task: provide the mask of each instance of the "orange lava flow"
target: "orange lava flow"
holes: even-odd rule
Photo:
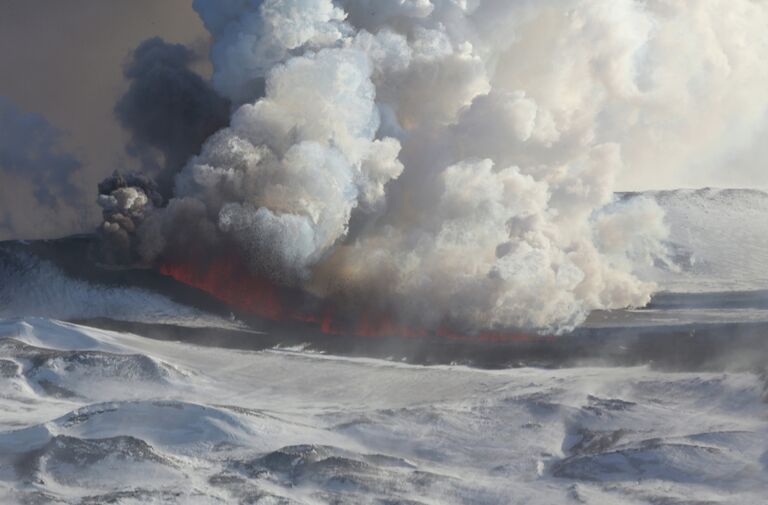
[[[524,342],[537,338],[524,333],[499,333],[485,332],[469,335],[454,332],[446,328],[431,330],[410,327],[396,322],[390,317],[378,314],[359,314],[354,318],[340,317],[336,309],[326,305],[319,304],[317,309],[310,311],[291,300],[286,290],[266,279],[249,273],[238,257],[223,257],[207,262],[167,262],[159,265],[159,272],[187,285],[204,291],[215,298],[241,311],[273,321],[299,321],[315,326],[322,334],[369,337],[382,337],[389,336],[409,338],[438,337],[453,340],[468,340],[484,342]]]
[[[282,320],[287,317],[280,301],[280,294],[276,286],[266,280],[248,274],[242,275],[244,270],[236,259],[222,259],[210,262],[204,269],[193,263],[164,263],[160,265],[159,270],[161,274],[171,277],[178,281],[206,292],[221,301],[240,310],[272,320]]]

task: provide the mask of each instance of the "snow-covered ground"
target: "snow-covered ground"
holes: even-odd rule
[[[667,245],[671,256],[671,268],[659,268],[649,273],[659,284],[662,290],[678,292],[706,292],[762,290],[768,289],[768,194],[759,190],[709,189],[650,192],[639,195],[654,198],[665,211],[666,221],[670,228],[670,238]]]
[[[52,262],[25,251],[23,246],[0,251],[0,318],[16,317],[20,315],[56,318],[65,320],[110,317],[118,320],[173,324],[195,327],[238,327],[233,322],[175,302],[167,297],[149,290],[132,287],[101,285],[68,276]],[[89,260],[83,257],[83,264]]]
[[[762,400],[765,384],[756,374],[662,373],[645,368],[579,368],[560,370],[524,369],[488,371],[459,367],[421,367],[388,362],[281,351],[245,352],[158,341],[43,319],[28,318],[0,324],[0,403],[0,500],[4,503],[195,503],[504,504],[591,503],[595,504],[700,503],[764,504],[768,482],[768,406]]]
[[[123,286],[68,274],[47,257],[37,257],[19,244],[0,249],[0,503],[135,504],[151,503],[364,504],[388,505],[541,504],[765,505],[768,498],[768,377],[752,366],[717,366],[715,371],[662,371],[653,367],[588,367],[485,370],[463,366],[421,366],[394,361],[320,354],[299,346],[246,351],[150,339],[133,333],[108,331],[61,321],[101,318],[175,326],[176,332],[243,328],[220,310],[214,314],[143,285]],[[669,327],[692,342],[698,324],[710,340],[733,323],[747,324],[752,345],[768,325],[768,194],[757,192],[702,190],[652,194],[669,212],[671,261],[647,272],[664,290],[648,309],[593,314],[584,330],[617,335],[616,353],[648,332],[617,338],[627,328],[652,328],[654,349]],[[668,347],[681,354],[669,363],[687,363],[686,355],[717,347],[687,348],[684,341]]]

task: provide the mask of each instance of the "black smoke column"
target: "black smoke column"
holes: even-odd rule
[[[215,92],[207,82],[188,67],[197,58],[190,49],[180,44],[170,44],[157,37],[142,42],[134,52],[124,71],[124,75],[131,83],[129,89],[115,106],[115,113],[121,125],[131,132],[132,137],[128,149],[129,153],[141,159],[145,171],[154,175],[161,194],[166,198],[172,196],[174,175],[183,167],[189,157],[198,153],[202,144],[211,134],[227,125],[229,120],[229,102]]]

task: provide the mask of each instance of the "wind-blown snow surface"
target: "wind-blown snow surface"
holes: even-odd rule
[[[681,504],[763,504],[768,483],[768,406],[762,400],[765,384],[754,374],[666,374],[644,368],[486,371],[460,367],[422,367],[362,359],[347,359],[285,351],[240,352],[156,341],[43,319],[29,319],[2,322],[0,346],[0,501],[4,503],[199,503],[500,504],[504,503]]]

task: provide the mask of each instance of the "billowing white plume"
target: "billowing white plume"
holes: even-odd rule
[[[727,152],[756,131],[768,107],[768,67],[761,62],[768,48],[768,3],[746,0],[195,0],[194,5],[212,36],[213,86],[236,105],[229,127],[213,135],[176,178],[176,202],[148,218],[139,239],[150,242],[193,201],[219,233],[238,245],[254,269],[356,310],[379,309],[411,323],[427,326],[450,324],[468,329],[522,327],[562,330],[579,324],[591,310],[645,305],[654,287],[634,276],[635,266],[663,253],[660,243],[667,232],[660,209],[651,201],[614,202],[615,180],[691,167]],[[149,243],[139,248],[152,256],[163,249]]]

